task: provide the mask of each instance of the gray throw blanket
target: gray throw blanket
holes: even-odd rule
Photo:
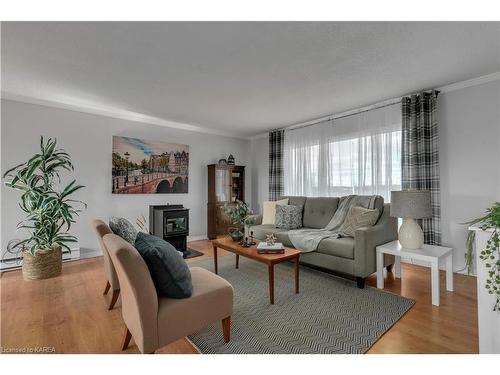
[[[366,208],[373,209],[377,195],[367,196],[350,195],[340,198],[339,205],[334,215],[326,227],[322,229],[298,229],[288,231],[288,236],[295,248],[303,252],[311,252],[316,251],[319,244],[323,239],[330,238],[338,238],[342,236],[340,229],[345,219],[347,214],[352,206],[361,206]]]

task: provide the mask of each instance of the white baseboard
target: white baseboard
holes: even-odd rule
[[[0,262],[0,272],[16,270],[22,268],[22,262],[21,258],[13,256],[4,258]],[[81,250],[78,246],[77,248],[71,248],[71,253],[67,251],[63,251],[63,262],[73,261],[76,260],[81,259]]]
[[[85,259],[97,257],[102,256],[102,251],[99,249],[82,248],[81,250],[81,254],[80,259]]]
[[[72,261],[82,259],[87,259],[102,256],[102,253],[100,249],[85,248],[75,247],[77,248],[71,249],[71,253],[63,252],[63,262]],[[0,272],[21,269],[22,265],[21,259],[17,258],[13,255],[9,256],[11,257],[6,257],[0,260]],[[206,234],[201,235],[189,236],[187,237],[188,242],[192,241],[207,240],[208,238]]]
[[[194,236],[188,236],[187,241],[189,242],[193,241],[206,240],[208,239],[207,235],[198,235]]]

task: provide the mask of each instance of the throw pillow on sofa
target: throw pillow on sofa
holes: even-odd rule
[[[273,225],[275,225],[276,207],[278,205],[287,205],[288,203],[288,198],[277,201],[267,201],[263,203],[263,212],[262,225],[268,224]]]
[[[354,237],[356,229],[372,226],[376,223],[379,217],[379,209],[369,209],[359,206],[354,206],[350,208],[350,209],[343,223],[340,228],[340,232],[344,235],[350,237]]]
[[[124,218],[112,217],[109,221],[109,226],[113,233],[119,236],[131,244],[134,245],[137,235],[137,231],[134,227],[128,220]]]
[[[277,228],[289,230],[292,229],[297,229],[302,227],[302,212],[303,208],[302,206],[286,205],[276,205],[276,216],[275,225]]]
[[[140,231],[135,242],[135,247],[146,262],[158,294],[167,297],[180,299],[190,297],[192,294],[193,289],[190,270],[182,256],[172,245],[160,238]]]

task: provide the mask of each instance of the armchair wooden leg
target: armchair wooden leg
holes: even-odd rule
[[[108,280],[106,283],[106,284],[103,294],[104,295],[106,295],[108,292],[111,286]]]
[[[231,317],[227,317],[222,320],[222,325],[224,340],[225,343],[228,343],[230,340],[231,322]]]
[[[122,341],[122,345],[121,349],[122,351],[127,349],[128,346],[132,337],[131,333],[130,332],[126,326]]]
[[[118,290],[114,290],[113,293],[110,304],[108,308],[108,310],[112,310],[118,298],[120,293],[120,289],[116,289]]]

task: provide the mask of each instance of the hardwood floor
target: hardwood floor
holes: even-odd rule
[[[111,293],[103,297],[102,291],[106,284],[103,271],[102,257],[64,263],[62,275],[52,279],[33,282],[24,282],[20,271],[4,272],[0,279],[1,309],[0,344],[4,351],[16,348],[47,348],[48,352],[67,353],[139,353],[132,339],[127,351],[120,350],[124,327],[121,315],[120,298],[111,312],[107,310]],[[391,273],[386,279],[386,290],[417,300],[415,306],[404,316],[370,349],[369,353],[478,353],[476,297],[476,278],[454,274],[455,292],[447,292],[441,288],[441,307],[431,306],[430,283],[430,272],[428,268],[402,264],[403,282],[396,280]],[[157,353],[198,353],[186,338],[160,349]],[[212,247],[209,241],[192,241],[189,246],[204,253],[203,257],[193,258],[197,260],[212,256]],[[376,283],[375,274],[367,279],[367,284],[374,287]],[[232,256],[220,249],[219,256],[224,255]],[[445,273],[441,272],[441,281],[444,285]]]

